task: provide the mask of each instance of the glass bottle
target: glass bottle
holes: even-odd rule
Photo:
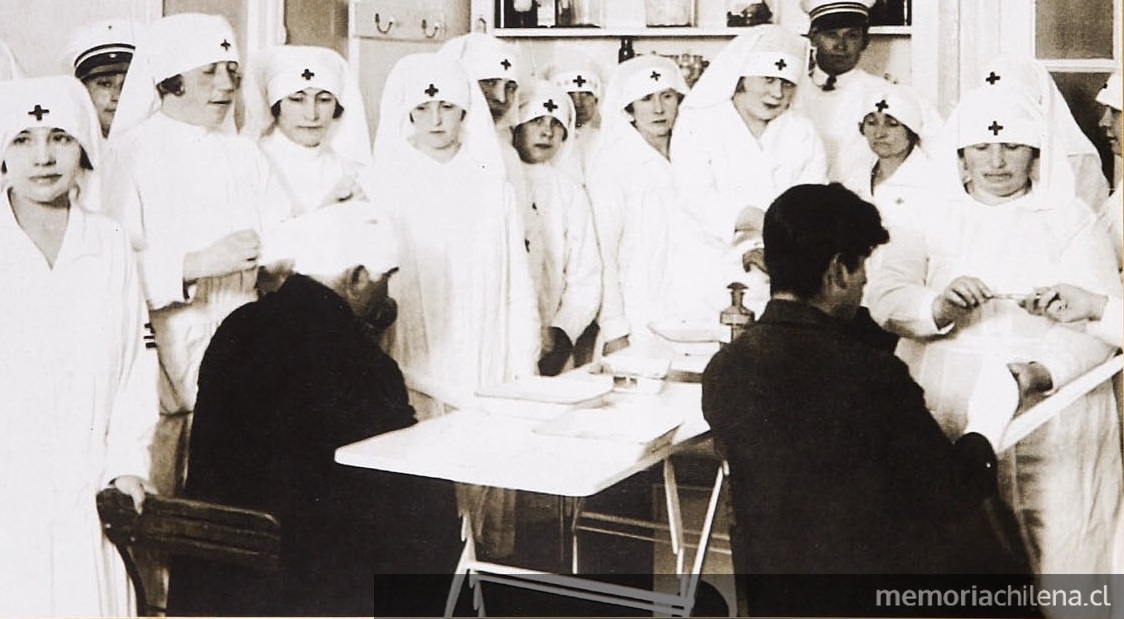
[[[754,313],[743,305],[743,299],[747,286],[739,282],[734,282],[728,285],[731,296],[731,305],[720,312],[720,323],[731,328],[731,342],[738,338],[755,320]]]
[[[622,63],[636,56],[633,46],[633,39],[630,37],[622,37],[620,47],[618,53],[618,63]]]

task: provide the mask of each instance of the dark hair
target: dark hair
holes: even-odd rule
[[[332,118],[337,119],[341,117],[344,112],[344,109],[337,99],[335,103],[335,109],[334,107]],[[270,110],[272,117],[276,120],[280,114],[280,100],[271,105]]]
[[[889,233],[883,228],[878,209],[838,183],[827,185],[797,185],[782,193],[771,205],[765,214],[763,231],[765,260],[773,293],[788,292],[805,299],[814,298],[821,290],[824,276],[833,257],[839,255],[843,264],[852,272],[878,246],[889,241]]]
[[[824,16],[819,18],[812,23],[809,30],[809,36],[830,30],[858,27],[862,29],[863,35],[863,47],[864,51],[869,45],[870,37],[869,27],[870,29],[869,19],[858,14],[852,13],[837,13]]]
[[[182,74],[177,74],[163,80],[155,86],[159,95],[162,98],[170,94],[177,96],[183,96],[185,92],[183,78]]]

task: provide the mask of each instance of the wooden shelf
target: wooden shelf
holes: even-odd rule
[[[553,27],[549,28],[496,28],[491,31],[494,36],[501,38],[615,38],[625,37],[646,38],[731,38],[745,32],[747,28],[660,27],[618,28],[577,27],[571,28]],[[875,26],[870,28],[870,34],[875,35],[898,36],[910,36],[911,26]]]

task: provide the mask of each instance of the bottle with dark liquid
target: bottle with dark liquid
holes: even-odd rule
[[[636,56],[633,46],[633,39],[630,37],[622,37],[620,47],[618,53],[618,63],[622,63]]]
[[[502,14],[497,21],[501,28],[532,28],[538,26],[537,17],[538,8],[537,3],[533,0],[529,4],[529,10],[517,10],[516,0],[503,0],[502,5]],[[497,3],[497,11],[499,11],[500,3]]]

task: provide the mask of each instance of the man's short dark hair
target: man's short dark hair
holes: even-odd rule
[[[824,275],[833,256],[840,255],[844,266],[853,271],[878,246],[889,241],[889,233],[883,228],[878,209],[838,183],[827,185],[797,185],[782,193],[771,205],[765,215],[763,228],[765,262],[770,276],[772,293],[788,292],[805,299],[814,298],[821,290]]]

